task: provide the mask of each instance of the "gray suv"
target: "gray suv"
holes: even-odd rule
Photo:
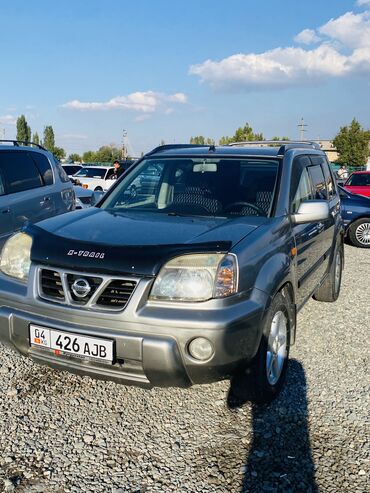
[[[222,146],[164,145],[154,149],[133,165],[117,182],[96,207],[49,219],[35,225],[29,225],[5,243],[0,260],[0,339],[39,363],[93,377],[144,386],[187,386],[227,379],[231,381],[229,396],[234,400],[262,403],[272,400],[280,390],[286,373],[290,346],[295,342],[297,313],[312,296],[318,301],[334,302],[339,296],[343,263],[343,231],[338,190],[325,154],[314,143],[300,142],[263,143]],[[132,185],[141,181],[154,166],[158,175],[149,190],[132,192]]]
[[[25,221],[36,222],[72,210],[74,206],[74,194],[72,185],[63,169],[50,152],[39,145],[13,141],[0,140],[0,247],[13,232],[21,229]]]

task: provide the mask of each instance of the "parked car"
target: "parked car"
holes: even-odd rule
[[[231,379],[230,399],[260,403],[271,401],[282,387],[286,372],[290,346],[295,342],[297,313],[312,296],[318,301],[334,302],[339,296],[343,262],[343,230],[339,194],[325,155],[315,143],[282,143],[276,147],[251,147],[171,145],[160,146],[140,159],[106,194],[98,206],[44,221],[36,227],[30,224],[6,243],[0,258],[0,339],[37,362],[93,377],[146,386],[182,386]],[[162,173],[150,195],[133,197],[129,189],[135,181],[146,175],[153,165]]]
[[[94,166],[85,166],[75,174],[73,178],[78,180],[84,188],[87,188],[96,191],[106,191],[112,186],[116,179],[114,172],[114,167]]]
[[[62,165],[62,166],[64,170],[67,174],[69,178],[70,178],[80,170],[84,167],[82,165],[74,164],[65,164],[67,165]]]
[[[0,247],[14,231],[20,230],[25,221],[36,222],[74,209],[74,195],[71,182],[59,163],[55,159],[53,155],[41,146],[28,146],[16,141],[2,140],[0,147]]]
[[[131,184],[130,189],[130,193],[133,198],[138,194],[142,196],[152,194],[154,190],[157,186],[161,176],[161,167],[156,165],[151,165],[153,166],[148,166],[148,168],[145,172],[141,173],[139,177]]]
[[[81,186],[74,186],[74,188],[76,199],[76,209],[82,209],[94,206],[101,198],[104,192],[96,192],[89,189],[84,188]]]
[[[345,227],[347,237],[354,246],[365,248],[370,248],[370,198],[355,194],[354,194],[339,186],[339,191],[341,199],[341,212]]]
[[[365,196],[370,197],[370,171],[357,171],[352,173],[343,185],[345,189],[354,194],[357,194]]]

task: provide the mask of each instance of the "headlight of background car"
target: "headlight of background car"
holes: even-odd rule
[[[32,238],[28,235],[24,233],[17,233],[7,240],[1,253],[0,264],[0,270],[7,275],[19,279],[23,281],[27,281],[31,264],[30,255],[32,243]]]
[[[158,300],[189,301],[203,301],[215,298],[220,298],[228,296],[235,293],[237,289],[238,269],[235,255],[229,254],[190,254],[175,258],[168,262],[161,270],[155,282],[149,299]]]

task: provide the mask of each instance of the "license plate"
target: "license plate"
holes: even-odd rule
[[[66,354],[82,358],[86,358],[105,361],[111,363],[113,360],[113,341],[99,338],[88,337],[78,334],[56,330],[31,324],[30,327],[30,342],[31,346],[41,347],[53,350],[55,354]]]

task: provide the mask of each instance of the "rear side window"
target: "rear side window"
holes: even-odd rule
[[[18,151],[12,152],[2,151],[4,152],[0,152],[0,168],[5,180],[7,184],[7,189],[8,193],[14,193],[39,187],[43,186],[43,180],[33,160],[32,160],[27,152]]]
[[[332,174],[330,167],[324,157],[318,156],[312,156],[310,157],[312,164],[317,165],[321,165],[322,169],[323,169],[326,185],[327,192],[329,200],[336,196],[336,190]]]
[[[62,166],[57,159],[53,155],[54,165],[55,163],[55,168],[57,172],[62,183],[66,183],[70,182],[70,180],[66,172],[63,168]]]
[[[39,153],[33,152],[31,156],[35,163],[41,175],[45,185],[52,185],[53,183],[53,175],[52,171],[51,166],[47,158],[43,155]]]
[[[314,196],[314,198],[320,200],[327,200],[327,192],[325,179],[322,168],[319,164],[315,166],[310,166],[308,169],[312,181]]]

